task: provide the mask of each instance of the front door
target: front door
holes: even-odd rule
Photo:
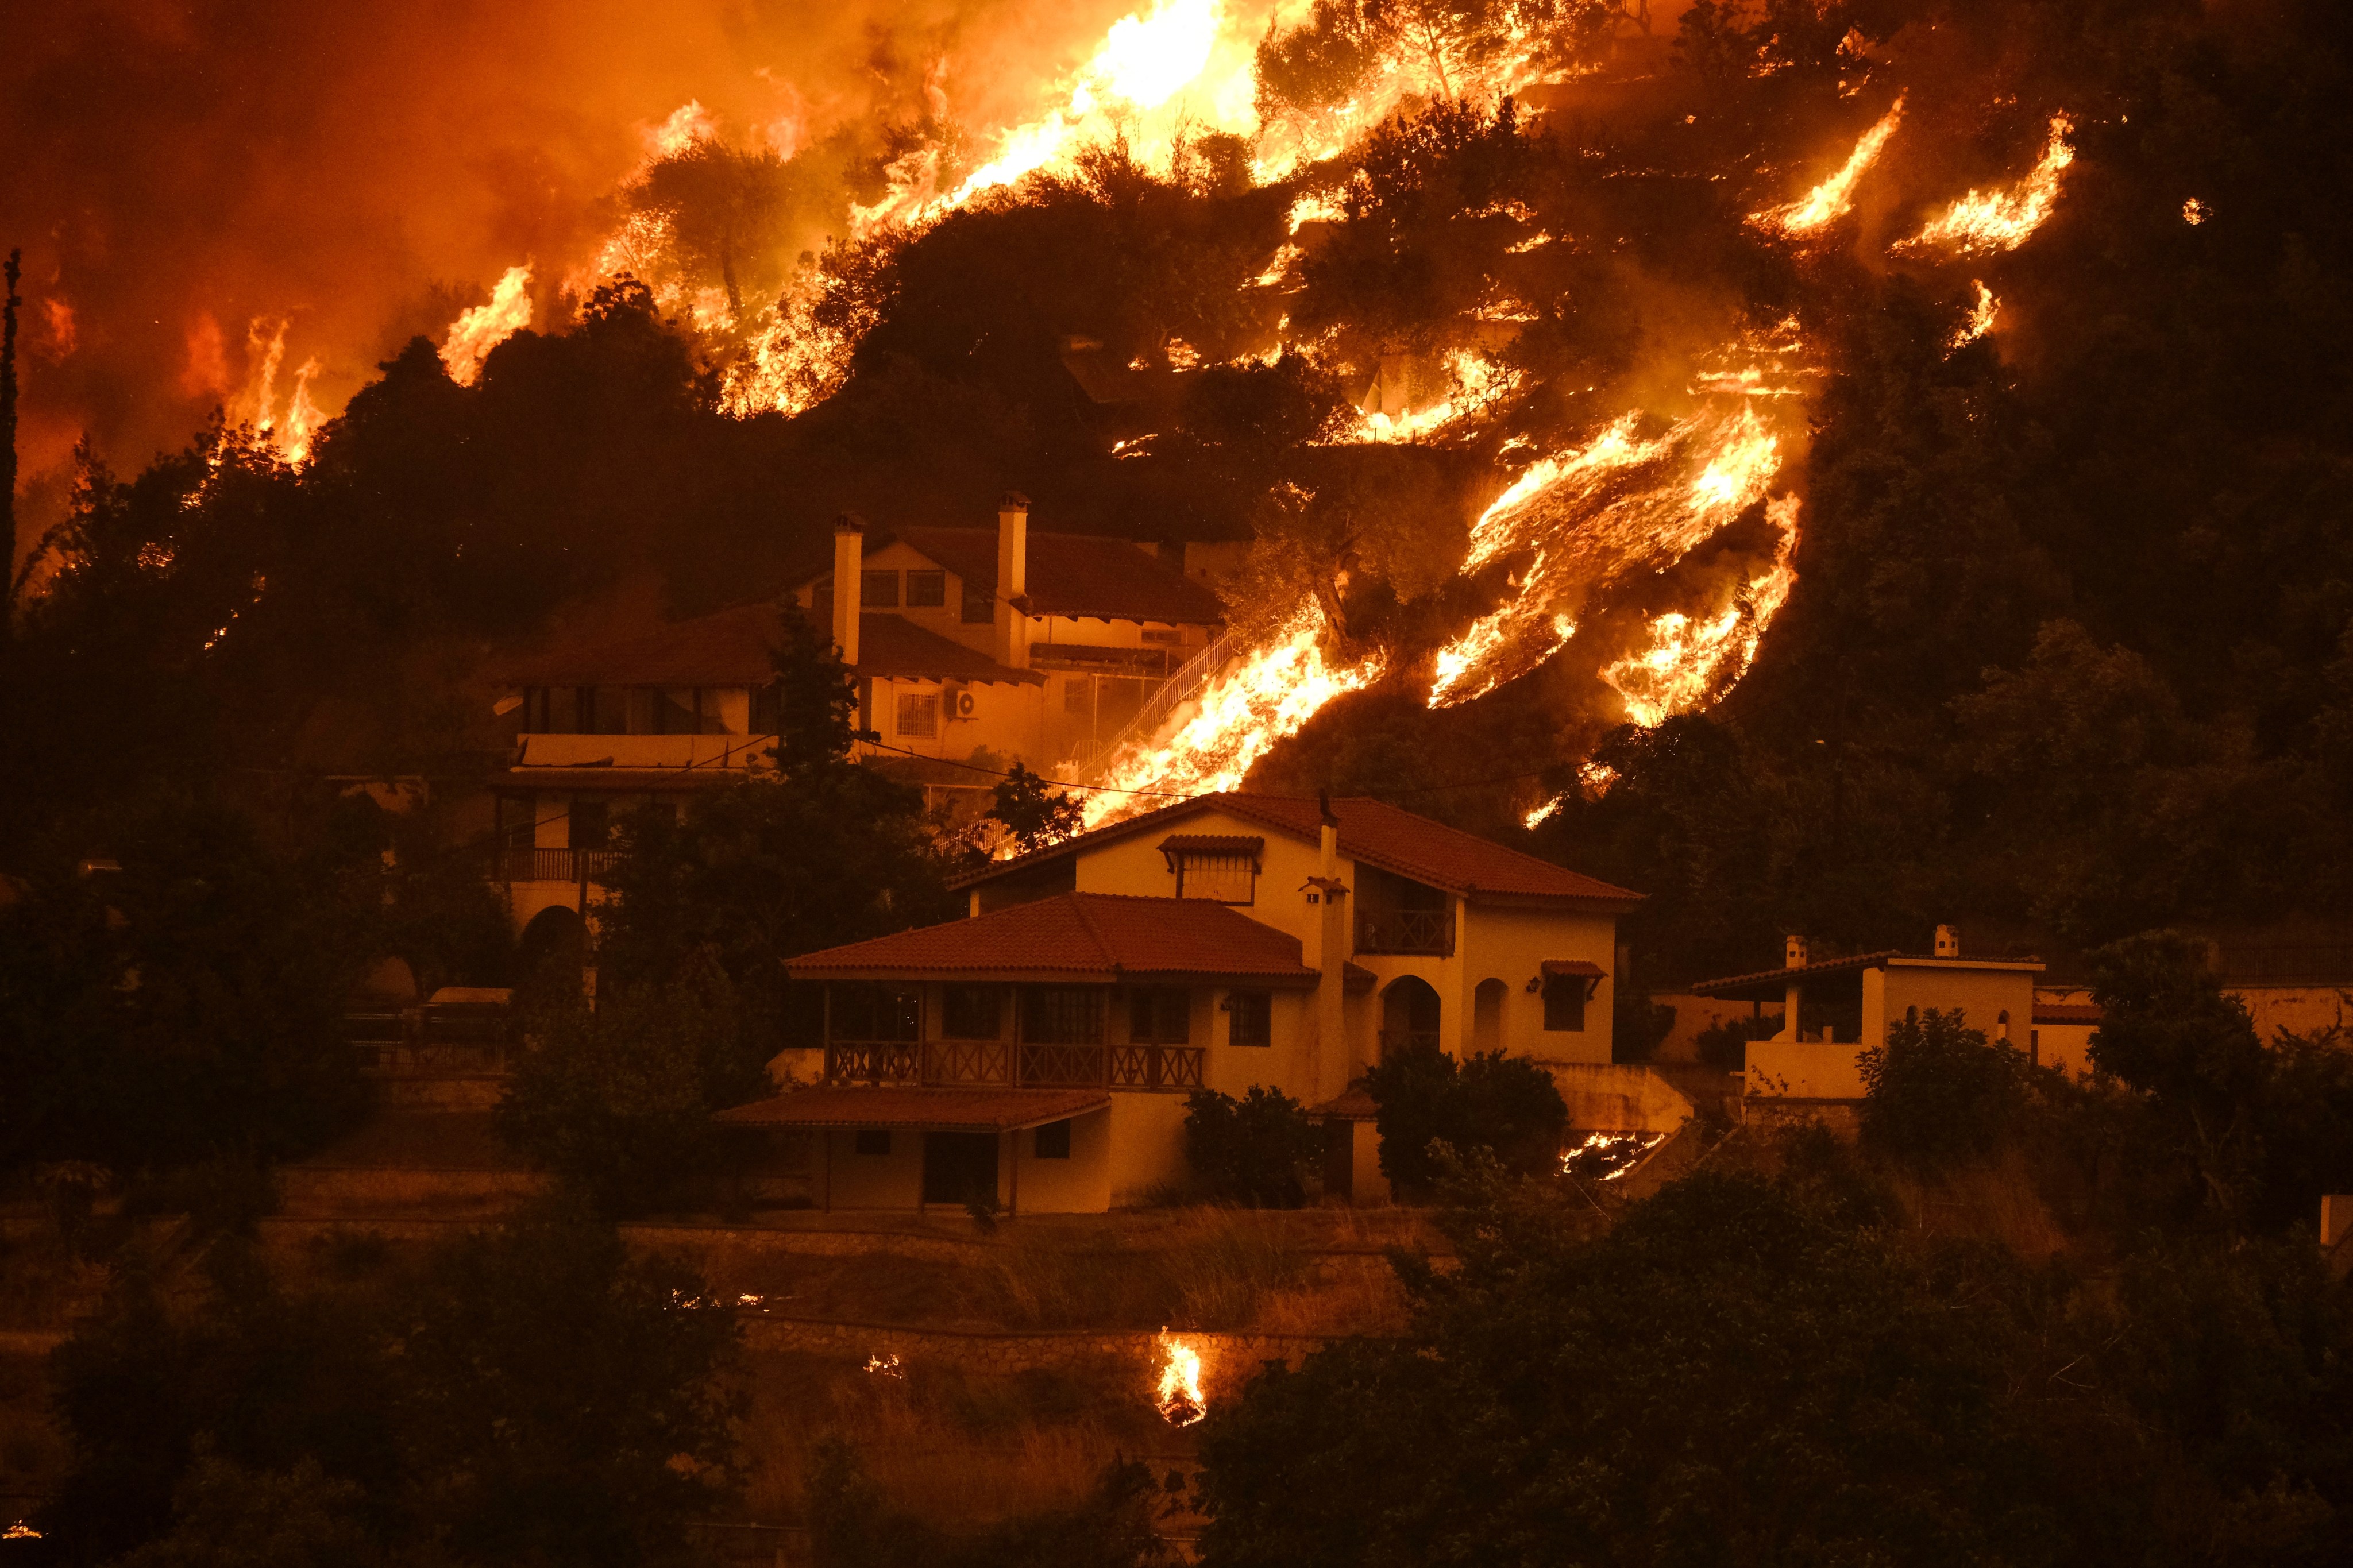
[[[997,1191],[998,1137],[992,1133],[926,1132],[923,1143],[923,1203],[962,1205],[976,1201],[994,1203]]]

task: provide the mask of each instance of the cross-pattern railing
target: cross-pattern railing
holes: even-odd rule
[[[1091,1088],[1105,1084],[1105,1050],[1102,1046],[1039,1044],[1023,1043],[1019,1047],[1019,1080],[1024,1087]]]
[[[1006,1041],[938,1040],[926,1043],[923,1082],[934,1085],[1010,1085],[1013,1079],[1012,1047]]]
[[[1202,1088],[1205,1051],[1199,1047],[1153,1046],[1129,1046],[1112,1048],[1110,1063],[1110,1088],[1130,1089],[1183,1089]]]
[[[923,1049],[920,1043],[905,1041],[875,1042],[831,1041],[827,1045],[826,1077],[830,1083],[913,1085],[923,1081]]]
[[[1358,908],[1356,946],[1358,952],[1383,953],[1449,954],[1452,950],[1454,925],[1451,909],[1422,910]]]

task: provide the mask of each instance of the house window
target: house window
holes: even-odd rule
[[[1588,978],[1573,974],[1554,974],[1546,976],[1544,986],[1544,1029],[1550,1032],[1580,1032],[1585,1030]]]
[[[1229,1042],[1234,1047],[1269,1047],[1271,1043],[1271,1000],[1270,993],[1237,991],[1229,994],[1227,1005],[1229,1015]]]
[[[900,603],[900,589],[899,574],[895,571],[866,571],[861,574],[861,608],[896,608]]]
[[[854,1152],[861,1156],[889,1156],[892,1152],[892,1133],[886,1130],[860,1130],[854,1133]]]
[[[903,693],[898,698],[897,731],[902,737],[932,738],[938,733],[939,700],[936,693]]]
[[[1130,1043],[1178,1046],[1190,1043],[1190,993],[1182,987],[1152,987],[1136,989],[1130,993]]]
[[[1178,897],[1244,905],[1254,903],[1254,885],[1259,868],[1258,857],[1245,852],[1216,852],[1187,851],[1177,855]]]
[[[922,1004],[920,993],[912,987],[884,983],[860,982],[833,982],[828,990],[828,1038],[847,1042],[914,1042],[922,1038]]]
[[[987,587],[966,580],[962,583],[961,620],[965,625],[989,625],[994,619],[994,597]]]
[[[1103,994],[1094,988],[1033,986],[1025,989],[1022,999],[1021,1037],[1025,1043],[1054,1045],[1098,1045],[1103,1043]]]
[[[906,580],[906,603],[909,607],[941,607],[945,604],[945,572],[937,570],[907,572]]]
[[[946,1038],[992,1040],[1000,1038],[1003,994],[1000,987],[977,985],[950,985],[945,991],[943,1016],[943,1035]]]
[[[1147,626],[1141,631],[1140,639],[1145,645],[1179,645],[1182,639],[1182,633],[1175,628],[1159,628]]]
[[[1033,1155],[1040,1160],[1068,1160],[1071,1156],[1071,1120],[1065,1120],[1046,1124],[1036,1129],[1033,1135]]]

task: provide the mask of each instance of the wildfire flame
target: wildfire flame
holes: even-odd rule
[[[1989,288],[1981,280],[1972,279],[1978,297],[1968,316],[1949,341],[1949,349],[1957,350],[1988,332],[1992,329],[1999,311],[1999,301]]]
[[[2075,157],[2066,137],[2073,128],[2071,118],[2063,112],[2052,116],[2044,151],[2034,169],[2012,188],[1985,193],[1972,189],[1911,239],[1894,247],[1901,250],[1935,246],[1961,256],[2012,249],[2026,240],[2047,219],[2060,195],[2063,175]]]
[[[1743,585],[1722,612],[1703,621],[1678,612],[1652,617],[1648,647],[1611,664],[1601,678],[1622,697],[1630,721],[1647,729],[1719,697],[1745,674],[1755,658],[1765,630],[1786,600],[1796,578],[1791,561],[1798,535],[1798,498],[1787,495],[1769,503],[1767,515],[1782,532],[1774,560],[1767,572]]]
[[[290,319],[255,318],[248,325],[248,344],[257,360],[247,387],[232,406],[236,416],[251,426],[256,436],[289,465],[299,468],[309,461],[315,434],[326,419],[309,390],[321,368],[316,357],[307,357],[295,372],[293,384],[282,408],[277,404],[276,379],[283,363]]]
[[[1172,1425],[1180,1427],[1195,1424],[1204,1417],[1207,1406],[1201,1382],[1202,1363],[1198,1352],[1182,1341],[1164,1335],[1161,1340],[1163,1357],[1155,1402],[1159,1413]]]
[[[1428,705],[1438,709],[1470,700],[1535,668],[1556,653],[1577,628],[1570,611],[1588,587],[1641,564],[1672,563],[1763,497],[1780,467],[1779,440],[1746,399],[1731,411],[1712,410],[1678,422],[1657,438],[1640,437],[1638,415],[1623,416],[1585,445],[1533,464],[1474,523],[1465,570],[1473,570],[1511,551],[1531,554],[1515,597],[1477,621],[1438,653]]]
[[[1905,106],[1905,95],[1899,94],[1893,107],[1859,140],[1842,166],[1800,200],[1784,206],[1751,216],[1748,221],[1757,226],[1774,229],[1792,238],[1812,234],[1852,210],[1853,190],[1862,174],[1874,163],[1899,125]]]
[[[459,385],[473,385],[488,353],[505,339],[530,324],[533,306],[528,291],[533,268],[527,263],[509,268],[495,286],[490,302],[463,310],[450,327],[439,354],[450,378]]]
[[[1278,742],[1294,734],[1334,698],[1366,687],[1382,673],[1383,661],[1377,653],[1352,665],[1334,662],[1324,652],[1326,631],[1322,610],[1311,600],[1274,638],[1213,679],[1196,701],[1179,709],[1163,732],[1120,753],[1103,771],[1102,783],[1112,791],[1144,791],[1151,794],[1091,793],[1084,807],[1087,826],[1092,827],[1153,808],[1161,795],[1192,795],[1237,789],[1258,761]]]

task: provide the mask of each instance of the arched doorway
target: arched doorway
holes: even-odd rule
[[[1440,1000],[1437,992],[1425,981],[1408,974],[1392,983],[1383,994],[1382,1055],[1386,1057],[1397,1051],[1425,1045],[1435,1049],[1440,1042]]]
[[[518,988],[547,1000],[579,994],[586,954],[585,925],[579,913],[568,906],[556,905],[543,910],[529,921],[519,939],[516,954]]]
[[[1505,981],[1491,977],[1481,982],[1474,990],[1472,1047],[1477,1052],[1493,1052],[1503,1049],[1503,1018],[1508,989]]]

